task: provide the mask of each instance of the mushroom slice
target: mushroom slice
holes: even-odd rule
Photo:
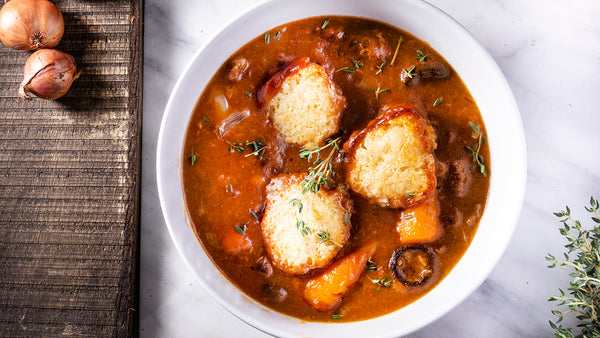
[[[399,248],[394,252],[390,260],[389,267],[393,276],[406,286],[419,286],[427,282],[434,273],[434,267],[435,253],[429,248],[422,246],[409,246]]]

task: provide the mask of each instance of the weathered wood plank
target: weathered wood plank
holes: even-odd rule
[[[29,53],[0,46],[0,275],[0,336],[130,336],[135,334],[137,276],[140,145],[142,95],[142,34],[143,0],[117,1],[53,0],[65,17],[65,36],[57,48],[73,55],[82,73],[66,96],[56,101],[33,100],[24,103],[16,92],[23,76],[22,69]]]

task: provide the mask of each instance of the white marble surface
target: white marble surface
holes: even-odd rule
[[[520,108],[526,134],[528,155],[528,184],[522,213],[511,243],[502,259],[482,286],[459,306],[437,321],[412,335],[416,337],[508,337],[523,336],[546,337],[554,335],[548,325],[554,305],[546,299],[560,288],[567,289],[569,278],[564,271],[547,269],[544,257],[548,252],[560,254],[564,243],[558,231],[558,223],[552,213],[568,204],[580,218],[586,217],[583,207],[591,195],[600,197],[600,23],[600,3],[596,0],[462,0],[429,0],[435,5],[453,17],[473,34],[495,59],[507,78]],[[254,5],[250,0],[204,0],[195,2],[146,0],[145,17],[143,155],[141,221],[140,336],[147,337],[262,337],[267,335],[247,325],[230,314],[209,297],[178,255],[163,220],[157,196],[155,165],[158,129],[168,97],[180,73],[198,48],[218,30]]]

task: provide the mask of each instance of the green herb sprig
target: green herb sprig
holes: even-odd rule
[[[306,224],[303,220],[297,220],[296,228],[297,226],[297,228],[300,232],[302,236],[303,237],[312,234],[312,230]]]
[[[302,149],[300,152],[300,158],[306,158],[310,163],[313,156],[317,156],[314,162],[315,167],[309,167],[309,173],[301,183],[303,188],[303,194],[309,191],[315,195],[320,190],[322,185],[328,188],[329,180],[333,178],[335,174],[332,163],[335,153],[340,152],[339,143],[341,137],[334,139],[328,139],[325,146],[320,147],[316,146],[309,149]],[[321,158],[321,151],[331,147],[329,155],[324,159]]]
[[[378,97],[380,93],[383,93],[389,91],[389,88],[385,89],[380,89],[380,87],[378,87],[375,93],[375,96],[378,101]]]
[[[247,230],[247,224],[243,223],[245,224],[237,225],[234,226],[236,232],[242,235],[246,235],[245,234]]]
[[[419,60],[420,62],[424,62],[429,55],[419,50],[417,50],[417,55],[416,60]]]
[[[365,269],[367,271],[377,271],[378,269],[378,268],[375,262],[370,259],[366,262]]]
[[[329,231],[324,230],[320,230],[316,235],[319,242],[320,243],[325,243],[329,242],[339,247],[344,247],[336,241],[331,238],[331,233],[330,235]]]
[[[600,337],[600,249],[600,216],[598,211],[600,207],[598,200],[590,197],[590,206],[584,208],[591,214],[591,220],[596,224],[590,229],[584,229],[580,221],[574,219],[568,206],[562,211],[553,214],[561,219],[562,227],[559,231],[569,241],[565,246],[567,251],[564,255],[564,260],[558,259],[550,253],[544,258],[551,263],[548,267],[553,268],[557,266],[573,268],[573,272],[568,275],[574,278],[568,289],[569,295],[559,288],[560,295],[554,295],[547,301],[558,302],[558,306],[567,306],[567,311],[553,310],[552,314],[559,318],[555,322],[549,321],[550,326],[554,329],[556,337]],[[573,313],[579,321],[578,327],[581,333],[574,335],[572,328],[565,328],[560,323],[566,315]]]
[[[263,140],[257,140],[255,141],[250,141],[246,142],[246,145],[251,147],[252,152],[248,154],[245,155],[245,157],[253,156],[257,156],[261,161],[266,149],[266,146]]]
[[[483,158],[480,154],[481,149],[482,145],[485,141],[485,138],[479,128],[473,123],[469,122],[470,128],[475,132],[477,136],[478,142],[477,146],[475,150],[468,146],[464,147],[473,155],[473,161],[479,166],[481,174],[483,174],[483,176],[487,176],[487,171],[484,162]]]
[[[403,73],[409,78],[411,79],[415,76],[417,75],[415,70],[416,66],[412,66],[411,68],[407,69],[403,69]]]
[[[382,279],[371,279],[370,277],[366,277],[374,284],[377,284],[378,286],[375,292],[378,292],[382,286],[387,288],[391,287],[391,282],[392,284],[393,280],[387,280],[386,276]]]
[[[349,73],[353,73],[358,69],[364,65],[362,62],[358,61],[353,58],[351,58],[351,60],[353,64],[353,66],[349,67],[343,67],[336,70],[335,71],[335,72],[342,71]]]
[[[375,75],[379,75],[383,70],[387,69],[387,67],[385,67],[386,62],[381,63],[379,66],[376,66],[377,70],[378,69],[375,74]]]
[[[197,160],[197,157],[193,152],[188,155],[188,159],[191,165],[194,165],[195,164]]]

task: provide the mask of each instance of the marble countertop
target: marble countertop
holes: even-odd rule
[[[547,253],[562,254],[564,242],[558,231],[559,223],[553,213],[569,205],[577,218],[587,218],[584,207],[592,196],[600,198],[600,23],[600,3],[596,0],[460,0],[428,0],[458,21],[490,52],[508,79],[520,109],[526,135],[528,156],[528,182],[522,213],[512,240],[503,257],[486,281],[466,300],[439,320],[411,335],[415,337],[480,337],[553,336],[548,324],[554,304],[547,301],[550,295],[568,287],[569,279],[565,270],[548,269],[544,258]],[[169,95],[180,73],[199,47],[219,29],[254,5],[250,0],[206,0],[197,2],[145,0],[144,100],[141,227],[140,318],[139,327],[141,337],[263,337],[267,335],[247,325],[226,311],[207,294],[180,257],[167,231],[158,200],[155,165],[158,130]]]

